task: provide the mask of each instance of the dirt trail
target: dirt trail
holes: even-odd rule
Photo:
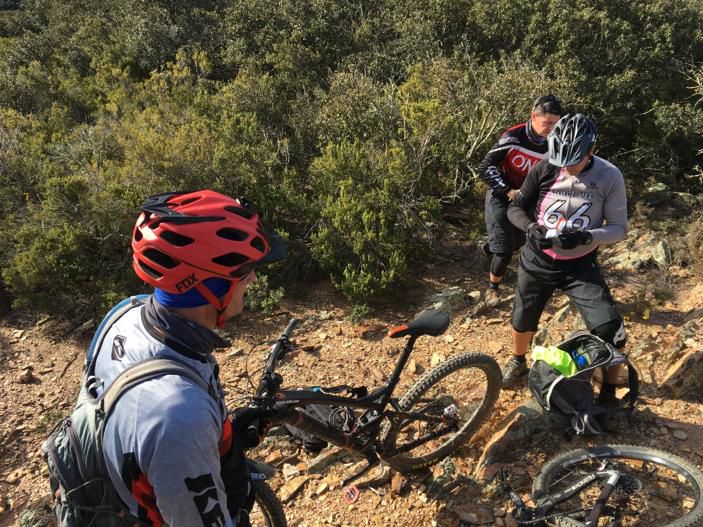
[[[457,284],[469,291],[481,289],[484,279],[477,269],[464,240],[446,247],[411,288],[402,304],[380,309],[375,317],[358,326],[348,322],[350,307],[325,284],[309,288],[286,301],[277,314],[261,319],[250,313],[228,326],[233,346],[217,353],[231,406],[236,406],[241,393],[249,391],[246,369],[247,356],[253,348],[247,371],[257,371],[267,350],[267,340],[275,338],[292,315],[304,321],[295,338],[297,350],[280,369],[288,385],[362,384],[377,386],[390,372],[401,344],[384,337],[386,329],[409,320],[429,294]],[[65,328],[52,319],[28,317],[3,321],[0,331],[0,525],[19,525],[22,511],[44,511],[47,501],[47,488],[40,446],[49,428],[73,407],[84,351],[91,336],[89,328],[79,328],[62,337]],[[701,466],[703,462],[703,400],[672,400],[655,389],[670,364],[652,359],[676,344],[685,315],[703,305],[703,288],[687,269],[672,267],[667,273],[655,267],[636,272],[608,271],[608,280],[628,322],[629,350],[640,347],[637,365],[645,381],[640,409],[626,434],[595,441],[573,440],[567,444],[563,438],[540,433],[516,450],[512,459],[501,460],[511,466],[516,489],[526,494],[538,467],[558,450],[606,440],[651,445],[675,451]],[[502,393],[492,416],[480,434],[452,460],[464,483],[452,492],[437,498],[424,481],[410,481],[398,496],[388,485],[363,490],[357,503],[346,505],[336,484],[357,460],[347,458],[321,475],[312,475],[297,495],[286,504],[290,526],[430,526],[459,526],[456,510],[466,503],[483,503],[491,513],[492,525],[505,525],[506,500],[490,486],[480,486],[472,480],[473,469],[492,430],[511,411],[531,396],[526,389]],[[420,370],[429,368],[434,352],[445,356],[466,351],[481,351],[495,356],[502,365],[510,352],[509,302],[466,321],[470,306],[455,313],[450,327],[443,337],[419,339],[413,357]],[[285,438],[270,438],[257,454],[279,465],[303,465],[308,455]],[[551,327],[556,334],[567,334],[579,320],[573,313]],[[398,394],[419,375],[405,373]],[[557,296],[543,322],[559,308],[564,298]],[[285,491],[285,478],[280,474],[272,483],[281,492]],[[27,512],[22,525],[43,525],[31,522]]]

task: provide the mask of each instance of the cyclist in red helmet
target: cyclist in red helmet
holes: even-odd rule
[[[133,386],[120,398],[106,422],[103,449],[110,480],[128,511],[147,526],[249,526],[247,510],[253,502],[243,451],[247,438],[245,432],[257,410],[248,410],[232,421],[225,404],[213,351],[228,344],[212,330],[242,311],[245,289],[255,278],[255,268],[285,258],[285,248],[280,237],[262,223],[260,216],[247,201],[205,190],[196,192],[159,194],[148,199],[134,228],[132,241],[134,270],[141,279],[156,288],[154,293],[112,322],[95,356],[95,375],[105,388],[130,365],[156,356],[178,360],[195,370],[210,386],[209,393],[180,375],[164,375]]]

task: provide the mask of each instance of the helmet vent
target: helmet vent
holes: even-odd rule
[[[201,197],[198,196],[194,197],[186,199],[180,203],[180,206],[188,205],[189,204],[199,200],[200,198]]]
[[[155,249],[151,249],[146,249],[143,253],[144,257],[167,269],[172,269],[178,266],[180,263],[162,252]]]
[[[253,217],[253,213],[243,208],[232,206],[226,206],[225,209],[227,211],[240,216],[246,219],[250,219]]]
[[[231,267],[243,264],[250,259],[246,256],[239,253],[233,252],[231,253],[225,254],[212,259],[213,262],[219,265],[227,267]]]
[[[134,240],[137,242],[141,241],[143,238],[143,236],[140,230],[136,229],[134,233]]]
[[[245,232],[237,229],[229,228],[224,228],[217,231],[217,235],[222,238],[234,241],[243,241],[247,239],[249,235]]]
[[[162,274],[146,264],[140,259],[138,259],[138,264],[141,269],[148,275],[155,279],[159,279],[163,276]]]
[[[179,247],[183,247],[195,242],[192,238],[179,234],[169,230],[164,230],[160,233],[160,237],[168,242],[173,245]]]
[[[251,242],[251,246],[263,253],[264,253],[266,249],[265,244],[261,237],[256,236],[258,237],[253,238]]]

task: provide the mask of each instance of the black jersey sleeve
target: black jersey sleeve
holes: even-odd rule
[[[495,194],[504,195],[511,189],[510,185],[506,182],[506,177],[499,168],[500,164],[504,161],[513,144],[516,140],[510,136],[503,136],[493,145],[480,164],[478,169],[480,178],[492,189]]]

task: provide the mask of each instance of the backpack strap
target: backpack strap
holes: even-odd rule
[[[137,295],[125,299],[113,307],[103,319],[100,324],[87,350],[84,366],[84,370],[90,375],[94,369],[94,364],[96,356],[96,351],[100,349],[107,334],[116,321],[133,308],[143,305],[148,297],[148,295]]]
[[[135,364],[124,371],[115,379],[102,395],[103,411],[106,419],[112,407],[125,392],[135,386],[148,380],[165,375],[177,375],[184,377],[200,387],[212,397],[216,398],[211,386],[191,367],[175,359],[154,357]]]

